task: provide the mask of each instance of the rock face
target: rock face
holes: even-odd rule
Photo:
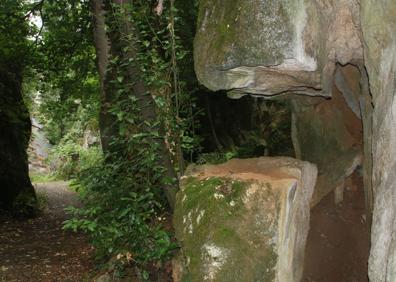
[[[363,97],[360,84],[360,69],[347,64],[361,64],[364,59],[359,26],[360,14],[358,2],[349,0],[327,1],[280,0],[268,1],[259,0],[241,1],[207,0],[201,2],[194,54],[197,76],[204,85],[213,90],[226,89],[231,97],[239,97],[248,93],[258,97],[270,98],[284,96],[292,103],[293,115],[292,136],[297,158],[309,161],[318,165],[319,173],[318,183],[313,199],[312,206],[317,203],[334,188],[341,185],[346,177],[362,162],[362,132],[357,132],[361,127],[362,112],[361,107]],[[356,75],[357,83],[353,81]]]
[[[28,111],[23,102],[21,91],[21,78],[14,74],[8,72],[0,66],[0,126],[1,130],[0,139],[0,207],[12,210],[17,213],[30,214],[35,208],[36,202],[34,190],[29,178],[28,169],[28,160],[26,151],[28,146],[31,130],[31,123]]]
[[[396,72],[396,2],[382,0],[378,1],[368,0],[362,0],[362,17],[361,22],[363,35],[365,43],[365,63],[368,73],[373,106],[372,121],[372,134],[370,142],[372,142],[372,179],[374,202],[371,244],[372,244],[369,262],[369,276],[371,281],[396,281],[396,157],[396,104],[395,100],[396,82],[395,78]]]
[[[308,101],[307,98],[298,98],[292,100],[293,114],[292,136],[297,158],[314,163],[318,166],[319,171],[318,180],[310,206],[315,206],[322,198],[337,187],[342,186],[346,177],[352,174],[357,167],[362,164],[362,152],[363,148],[362,139],[362,122],[346,103],[342,94],[334,85],[332,99],[323,101],[321,98],[312,98]]]
[[[258,0],[237,0],[233,1],[221,0],[204,0],[200,2],[197,32],[194,44],[195,69],[199,80],[211,90],[232,90],[241,94],[249,93],[262,96],[293,93],[298,94],[331,97],[334,73],[337,63],[344,65],[351,63],[357,64],[363,61],[363,52],[360,25],[359,0],[274,0],[270,1]]]
[[[195,68],[199,80],[212,90],[226,89],[242,95],[247,93],[269,96],[277,94],[295,93],[299,94],[330,97],[332,88],[331,78],[337,62],[345,64],[363,59],[363,53],[358,26],[359,20],[359,9],[357,0],[318,0],[314,1],[294,0],[275,0],[271,1],[255,0],[237,0],[232,2],[224,0],[205,0],[200,3],[197,34],[195,41]]]
[[[280,157],[281,158],[235,159],[220,165],[210,165],[190,167],[177,195],[174,217],[174,223],[177,238],[182,245],[182,249],[174,264],[174,281],[236,281],[300,281],[303,269],[304,252],[309,226],[309,205],[316,179],[317,171],[316,166],[306,162]]]
[[[289,98],[293,106],[293,140],[298,157],[316,163],[319,170],[318,184],[315,190],[313,204],[331,189],[337,187],[344,177],[362,161],[364,168],[364,177],[367,207],[372,211],[372,244],[369,265],[370,281],[396,281],[396,169],[396,105],[394,97],[396,89],[395,77],[396,67],[396,2],[387,0],[251,0],[247,1],[201,0],[194,55],[196,72],[200,81],[212,90],[224,89],[230,91],[230,96],[238,97],[248,94],[270,98],[280,94]],[[349,126],[357,123],[356,118],[362,120],[363,142],[359,142],[359,134]],[[333,98],[329,102],[322,97]],[[313,98],[307,96],[319,96],[323,98]]]
[[[195,68],[199,80],[212,90],[227,89],[241,93],[245,92],[270,95],[293,90],[311,94],[317,93],[316,89],[320,87],[320,77],[316,71],[317,63],[313,55],[305,52],[302,37],[303,28],[306,23],[306,13],[303,1],[286,1],[238,0],[230,2],[225,0],[206,0],[201,2],[198,23],[198,31],[195,41]],[[290,2],[289,6],[282,2]]]
[[[44,160],[48,159],[49,151],[52,146],[49,142],[45,135],[42,131],[42,127],[40,123],[32,116],[31,122],[32,120],[32,132],[29,145],[28,151],[29,169],[30,173],[49,173],[49,167]]]

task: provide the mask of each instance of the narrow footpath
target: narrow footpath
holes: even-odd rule
[[[19,221],[0,214],[0,282],[24,281],[90,281],[91,274],[94,267],[92,259],[93,251],[89,245],[85,235],[62,230],[62,222],[69,217],[63,209],[69,206],[79,206],[80,204],[76,193],[70,191],[66,182],[61,181],[35,185],[36,192],[44,207],[42,213],[34,219]]]

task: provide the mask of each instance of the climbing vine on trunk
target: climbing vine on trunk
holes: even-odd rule
[[[83,192],[86,207],[79,210],[72,210],[76,217],[65,224],[66,228],[85,230],[90,233],[98,253],[102,257],[118,256],[124,258],[133,256],[130,261],[143,265],[151,261],[165,259],[174,246],[167,232],[163,231],[158,221],[173,205],[178,179],[184,169],[183,151],[188,153],[194,146],[190,118],[192,102],[179,80],[178,63],[188,53],[182,48],[175,30],[177,11],[172,2],[164,1],[160,14],[149,1],[93,1],[95,41],[101,88],[101,111],[100,125],[102,144],[105,155],[103,163],[82,173],[77,184]]]

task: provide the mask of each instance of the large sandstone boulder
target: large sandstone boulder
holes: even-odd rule
[[[331,96],[332,85],[331,80],[337,62],[344,64],[362,59],[362,46],[357,25],[359,21],[359,7],[356,0],[318,0],[314,1],[294,0],[274,0],[270,1],[258,0],[237,0],[233,1],[221,0],[202,0],[200,4],[197,33],[194,46],[195,69],[199,80],[211,90],[232,90],[233,94],[240,95],[251,93],[255,95],[266,96],[289,93],[317,96]]]
[[[180,253],[174,264],[174,281],[190,281],[195,282],[212,281],[243,282],[256,281],[300,281],[303,269],[304,252],[309,226],[309,205],[316,179],[317,171],[316,166],[306,162],[281,157],[279,158],[235,159],[220,165],[210,165],[190,167],[177,195],[174,217],[174,224],[177,238],[182,246]]]

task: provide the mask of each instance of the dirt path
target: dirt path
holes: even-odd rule
[[[39,184],[35,185],[36,190],[40,198],[46,198],[47,205],[43,213],[38,217],[30,220],[18,221],[0,214],[0,281],[74,281],[89,281],[90,273],[93,268],[92,257],[92,250],[83,234],[77,234],[67,231],[62,230],[62,222],[67,219],[67,215],[63,209],[69,205],[77,206],[80,204],[76,194],[72,192],[68,189],[67,183],[63,182],[53,182],[45,184]]]
[[[308,236],[305,259],[305,268],[303,282],[368,282],[367,273],[367,265],[369,250],[369,227],[366,218],[365,204],[362,179],[355,173],[347,181],[345,186],[347,187],[344,193],[344,200],[340,205],[335,205],[332,193],[326,197],[315,207],[311,210],[311,220],[310,224],[311,228]]]

